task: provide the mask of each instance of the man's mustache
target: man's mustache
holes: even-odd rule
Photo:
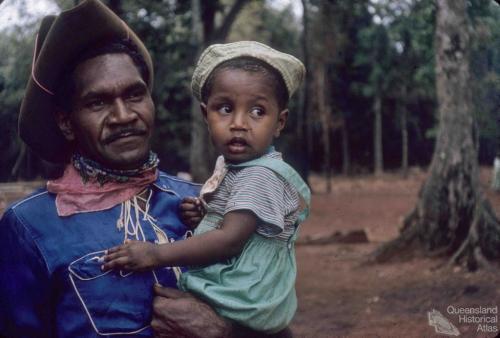
[[[127,128],[116,131],[111,134],[102,141],[106,144],[108,144],[114,141],[123,137],[134,136],[141,136],[146,134],[146,130],[134,128],[130,127],[132,128]]]

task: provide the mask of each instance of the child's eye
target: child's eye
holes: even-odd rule
[[[218,109],[217,111],[222,114],[229,114],[231,111],[231,107],[228,105],[221,105]]]
[[[261,117],[266,114],[265,113],[264,109],[263,109],[259,107],[255,107],[251,109],[250,114],[253,117]]]

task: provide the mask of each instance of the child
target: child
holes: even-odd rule
[[[293,243],[296,237],[298,224],[307,216],[310,194],[309,189],[296,172],[281,159],[281,155],[272,148],[273,139],[279,136],[286,123],[288,112],[286,106],[289,98],[302,81],[305,71],[301,61],[257,42],[243,41],[233,43],[212,45],[202,54],[193,75],[192,90],[198,100],[216,150],[222,154],[217,161],[214,173],[202,188],[200,196],[207,213],[195,231],[195,236],[183,241],[159,245],[135,241],[110,249],[102,269],[144,270],[165,266],[193,266],[179,278],[179,287],[205,300],[221,315],[255,330],[272,334],[288,326],[296,310],[295,280],[296,268]],[[181,206],[183,217],[188,221],[199,216],[197,199],[185,199]],[[301,211],[300,198],[305,202],[305,210]]]

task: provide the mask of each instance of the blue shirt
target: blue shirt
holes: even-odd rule
[[[55,195],[43,189],[8,208],[0,221],[0,336],[13,337],[54,337],[153,336],[150,327],[152,299],[152,289],[155,279],[153,272],[137,272],[129,274],[113,271],[101,272],[102,262],[98,260],[107,248],[123,243],[125,230],[117,228],[116,223],[120,215],[121,205],[103,211],[82,213],[66,217],[58,217],[55,205]],[[152,187],[153,192],[150,202],[149,215],[153,216],[158,226],[173,240],[183,239],[187,229],[179,219],[178,208],[182,197],[198,195],[199,186],[161,173]],[[165,286],[176,287],[176,279],[172,268],[162,268],[155,271],[158,281]],[[141,218],[141,224],[147,240],[155,242],[156,236],[151,224]]]

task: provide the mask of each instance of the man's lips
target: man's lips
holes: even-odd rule
[[[125,138],[135,136],[142,136],[146,134],[146,130],[136,129],[131,128],[129,129],[125,129],[118,132],[116,132],[106,137],[103,142],[106,144],[109,144],[113,142],[122,138]]]

